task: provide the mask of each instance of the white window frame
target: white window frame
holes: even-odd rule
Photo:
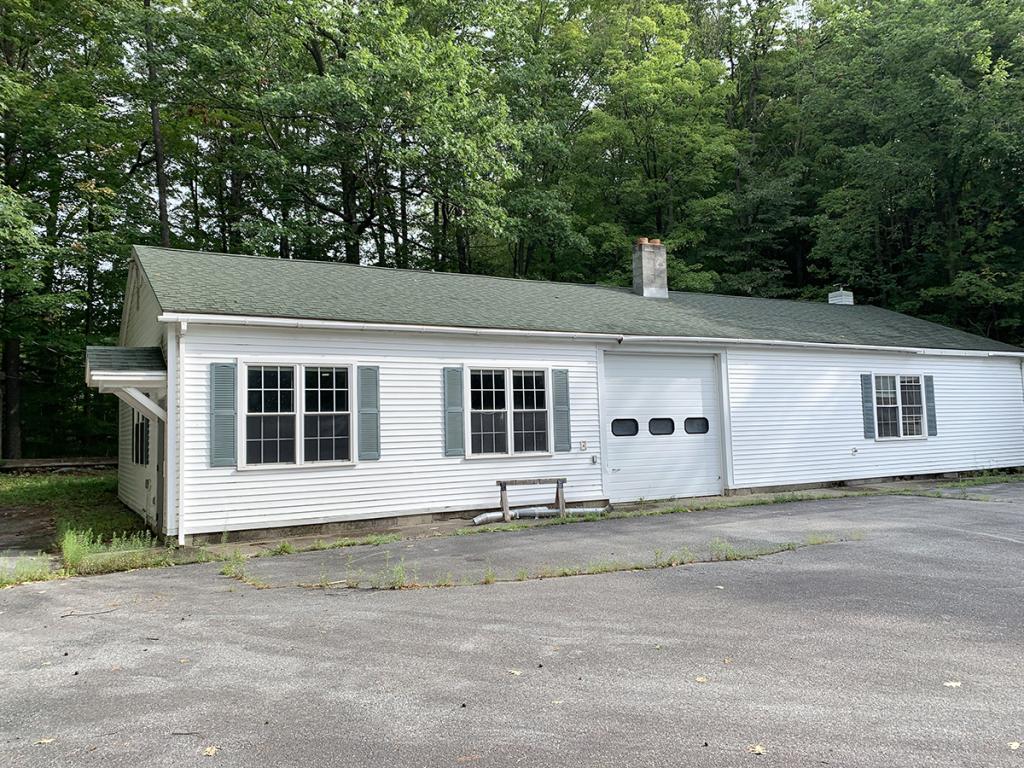
[[[251,471],[311,468],[351,467],[358,463],[358,383],[355,375],[358,363],[352,360],[303,358],[301,362],[269,355],[236,360],[237,377],[236,386],[236,467],[239,471]],[[295,385],[295,413],[296,461],[288,463],[266,463],[250,464],[246,462],[247,394],[248,370],[250,366],[256,367],[271,366],[292,368]],[[350,432],[350,460],[313,461],[304,460],[305,375],[306,367],[348,368]]]
[[[510,365],[487,363],[463,364],[464,458],[468,460],[489,459],[507,459],[541,457],[550,457],[554,455],[553,414],[551,371],[550,366],[521,363]],[[498,370],[504,372],[506,385],[506,430],[507,452],[497,453],[472,453],[471,419],[472,415],[471,374],[472,370]],[[545,379],[545,407],[548,451],[514,452],[514,419],[512,375],[514,371],[543,371]]]
[[[299,366],[302,378],[302,396],[300,421],[298,433],[302,441],[301,448],[300,464],[304,466],[345,466],[355,464],[358,452],[358,444],[356,440],[356,424],[358,420],[357,402],[355,398],[356,391],[355,367],[350,364],[316,363],[304,363]],[[347,369],[348,394],[349,438],[349,459],[342,459],[307,461],[304,456],[305,452],[305,431],[304,433],[306,411],[305,396],[305,376],[307,368],[324,368]],[[316,412],[308,415],[339,415],[347,412],[334,411],[329,413]]]
[[[925,387],[925,374],[904,372],[876,371],[871,373],[872,393],[872,414],[876,442],[897,442],[923,440],[927,440],[929,428]],[[900,433],[898,436],[880,437],[878,425],[877,376],[895,377],[896,381],[897,415],[897,425]],[[901,381],[902,377],[916,377],[919,381],[919,387],[921,395],[922,423],[922,435],[903,435],[903,406]]]

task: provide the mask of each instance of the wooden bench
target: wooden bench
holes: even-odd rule
[[[565,503],[564,488],[567,478],[557,478],[520,479],[508,480],[499,480],[495,482],[500,488],[500,495],[501,509],[505,521],[511,521],[511,516],[508,498],[508,486],[556,485],[555,501],[561,517],[565,517],[566,513]]]

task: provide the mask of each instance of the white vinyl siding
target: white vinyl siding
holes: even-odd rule
[[[139,515],[144,514],[146,501],[145,477],[147,467],[134,463],[134,409],[118,399],[119,443],[118,480],[118,498]]]
[[[164,328],[157,318],[162,312],[156,297],[146,278],[133,260],[130,264],[119,336],[119,345],[135,347],[164,345]]]
[[[731,349],[728,355],[728,366],[734,487],[759,487],[969,470],[1024,465],[1024,411],[1021,400],[1021,373],[1019,361],[1009,358],[839,351],[760,349]],[[893,372],[896,376],[933,376],[937,419],[940,426],[937,436],[909,440],[864,439],[860,376],[868,372],[877,375]]]
[[[401,515],[494,508],[498,502],[497,479],[567,476],[566,495],[570,502],[604,499],[601,479],[600,446],[597,399],[597,352],[592,344],[525,339],[459,338],[390,333],[305,331],[192,325],[182,340],[183,391],[183,503],[185,533],[214,532]],[[211,362],[304,366],[379,366],[381,459],[341,465],[333,462],[271,467],[221,468],[208,466],[209,366]],[[570,392],[573,444],[570,452],[493,457],[445,457],[443,442],[443,368],[451,367],[539,370],[567,369]],[[550,503],[549,488],[519,488],[513,501],[518,504]],[[585,440],[587,451],[578,449]]]
[[[132,408],[123,402],[118,400],[118,484],[117,489],[118,499],[152,525],[156,522],[157,467],[156,462],[158,447],[157,443],[159,430],[156,423],[150,420],[147,429],[139,429],[140,419],[145,419]],[[149,458],[148,463],[137,463],[135,458]],[[144,445],[138,442],[137,437],[145,439]]]

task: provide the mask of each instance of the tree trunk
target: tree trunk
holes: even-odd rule
[[[282,200],[281,205],[281,222],[283,230],[279,237],[279,257],[283,259],[291,259],[291,245],[289,236],[287,233],[290,220],[290,205]]]
[[[4,393],[2,418],[3,430],[2,457],[6,459],[18,459],[22,457],[21,419],[20,410],[21,356],[19,337],[12,337],[4,340],[1,367],[2,368]]]
[[[360,264],[360,234],[357,230],[356,220],[357,216],[357,208],[356,189],[357,181],[355,173],[346,169],[341,175],[342,211],[345,230],[345,261],[350,264]]]
[[[401,243],[395,242],[397,266],[404,269],[409,267],[408,234],[408,203],[407,174],[404,158],[400,171],[400,183],[399,187],[400,209]],[[404,151],[407,145],[407,138],[403,135],[401,139],[401,145]]]
[[[465,274],[471,272],[470,249],[469,235],[464,225],[458,223],[456,227],[456,244],[458,267],[458,271]]]
[[[167,201],[167,179],[165,171],[164,152],[159,107],[155,93],[157,82],[157,73],[154,59],[154,45],[152,39],[150,17],[151,0],[143,0],[145,11],[145,44],[147,56],[147,76],[150,93],[149,103],[152,127],[160,229],[160,243],[165,247],[170,245],[170,234]]]

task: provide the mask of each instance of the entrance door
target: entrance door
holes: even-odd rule
[[[606,491],[611,501],[634,501],[640,499],[659,499],[719,494],[722,489],[722,468],[720,414],[713,357],[645,354],[605,354],[602,397],[605,422],[602,426],[606,457]]]

